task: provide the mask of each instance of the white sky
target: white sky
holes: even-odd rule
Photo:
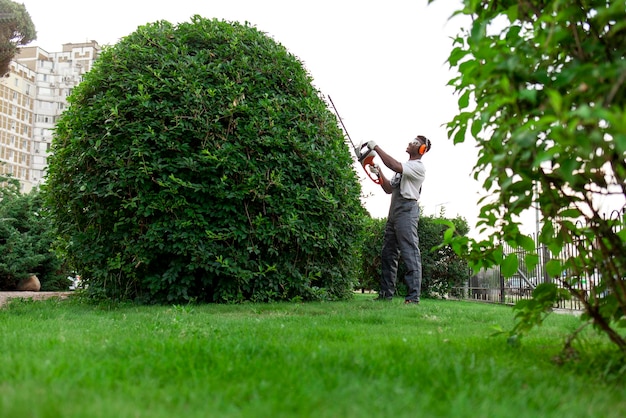
[[[15,0],[24,3],[36,27],[38,39],[30,44],[39,46],[50,52],[61,51],[61,44],[95,40],[101,45],[111,45],[146,23],[162,20],[177,23],[189,21],[192,15],[242,22],[248,21],[283,45],[303,62],[321,93],[332,98],[340,113],[352,140],[356,142],[375,140],[385,150],[401,162],[407,159],[406,144],[419,133],[427,136],[433,143],[432,149],[423,159],[427,169],[421,202],[425,215],[438,214],[443,206],[446,217],[463,216],[473,228],[478,214],[477,200],[480,187],[470,174],[478,155],[472,142],[454,146],[442,125],[453,118],[457,111],[456,97],[446,84],[453,75],[445,62],[452,45],[451,37],[458,33],[459,19],[447,20],[460,4],[460,0],[438,0],[429,6],[426,0],[390,0],[386,1],[360,0],[122,0],[95,1],[91,0]],[[373,217],[386,217],[391,198],[359,170],[367,207]]]

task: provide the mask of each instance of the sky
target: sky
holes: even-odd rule
[[[164,20],[174,23],[188,22],[193,15],[230,21],[248,22],[284,46],[292,54],[300,59],[313,79],[313,83],[322,95],[331,97],[340,114],[351,139],[357,144],[372,140],[399,161],[407,161],[406,146],[418,133],[432,140],[432,150],[423,157],[427,172],[420,203],[424,215],[438,215],[443,208],[446,217],[463,216],[472,229],[477,219],[480,184],[473,179],[472,172],[477,156],[475,144],[469,141],[455,145],[448,139],[445,125],[458,113],[457,96],[447,84],[454,74],[446,63],[455,36],[464,22],[449,18],[461,4],[461,0],[438,0],[429,6],[427,0],[391,0],[385,1],[363,0],[153,0],[15,0],[24,4],[36,27],[37,39],[28,45],[41,47],[49,52],[60,51],[62,44],[95,40],[101,45],[112,45],[144,24]],[[357,167],[364,194],[364,204],[372,216],[382,218],[387,216],[390,198]]]

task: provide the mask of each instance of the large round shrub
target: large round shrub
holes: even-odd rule
[[[194,17],[191,22],[175,25],[162,21],[146,25],[104,51],[92,69],[68,99],[70,104],[57,123],[45,190],[48,202],[54,207],[56,225],[66,244],[67,257],[88,282],[90,290],[106,297],[131,298],[152,302],[170,302],[190,300],[223,302],[295,299],[344,298],[352,293],[357,262],[355,258],[364,211],[360,202],[360,188],[350,154],[336,120],[318,93],[301,62],[268,36],[249,25]]]

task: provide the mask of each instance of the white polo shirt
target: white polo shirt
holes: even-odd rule
[[[403,198],[414,200],[419,200],[420,196],[421,188],[425,178],[426,169],[421,160],[409,160],[409,161],[402,163],[403,170],[400,185],[400,192]]]

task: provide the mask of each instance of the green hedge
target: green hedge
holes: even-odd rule
[[[57,124],[45,191],[69,260],[83,276],[94,296],[135,299],[146,302],[205,301],[221,302],[332,299],[349,298],[356,280],[364,210],[360,202],[361,190],[343,134],[301,62],[278,43],[252,26],[194,16],[190,22],[173,25],[164,21],[147,24],[104,51],[92,69],[69,98],[70,105]]]

